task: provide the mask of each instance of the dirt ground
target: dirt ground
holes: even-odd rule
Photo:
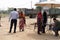
[[[37,30],[38,29],[34,30],[34,25],[29,25],[32,23],[36,22],[36,18],[30,19],[31,18],[26,18],[26,24],[24,32],[19,32],[19,19],[17,25],[17,30],[16,28],[17,32],[15,33],[14,34],[12,29],[12,33],[8,33],[9,31],[10,26],[9,28],[10,24],[9,26],[10,22],[8,21],[8,17],[4,17],[6,18],[2,18],[1,21],[0,34],[0,40],[60,40],[60,35],[57,37],[54,36],[54,32],[48,30],[48,25],[46,28],[46,34],[41,33],[41,35],[39,35],[37,34]],[[48,20],[49,20],[49,19],[48,18]],[[60,20],[60,19],[59,18],[59,20]],[[49,21],[48,22],[49,24]],[[14,28],[13,27],[13,29],[14,29]],[[59,31],[59,33],[60,33],[60,32]]]

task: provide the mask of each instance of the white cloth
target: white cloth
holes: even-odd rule
[[[18,12],[16,11],[12,11],[10,14],[9,20],[12,19],[17,19],[18,17]]]

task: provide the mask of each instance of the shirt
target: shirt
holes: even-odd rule
[[[12,11],[10,14],[9,20],[12,19],[17,19],[18,17],[18,12],[16,11]]]

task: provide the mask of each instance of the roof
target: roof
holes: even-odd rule
[[[60,7],[60,2],[54,1],[46,1],[44,2],[40,2],[35,4],[35,6],[43,6],[41,7],[46,6],[47,6],[51,8],[51,5],[53,5],[53,7]]]

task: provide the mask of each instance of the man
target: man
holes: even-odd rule
[[[10,34],[13,26],[14,23],[14,33],[16,33],[16,29],[17,23],[18,13],[16,8],[14,8],[14,9],[10,14],[9,20],[11,20],[10,28],[9,32]]]
[[[55,31],[55,36],[59,36],[58,32],[60,29],[60,21],[56,20],[56,18],[53,18],[54,23],[53,28],[54,33]]]

